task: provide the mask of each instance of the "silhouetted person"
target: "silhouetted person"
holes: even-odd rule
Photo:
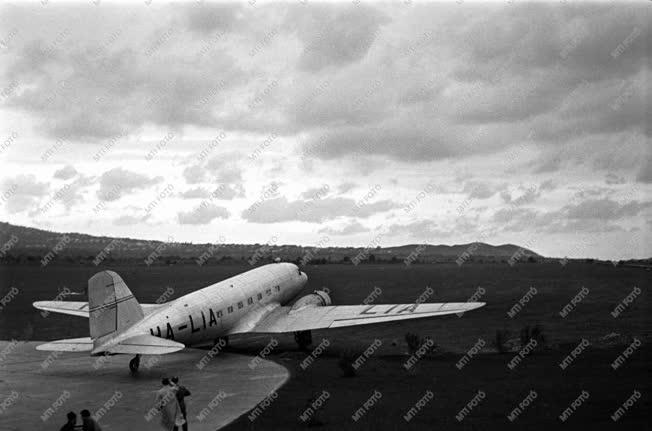
[[[155,407],[160,411],[162,428],[166,430],[178,431],[178,426],[183,425],[185,421],[176,396],[177,388],[176,386],[172,386],[168,378],[162,378],[162,386],[156,393]]]
[[[67,420],[66,424],[61,427],[59,431],[74,431],[76,428],[77,416],[74,412],[70,411],[72,412],[67,413]]]
[[[186,406],[184,398],[191,395],[190,391],[184,386],[179,384],[179,378],[174,376],[171,380],[174,385],[177,389],[176,396],[182,414],[185,421],[182,427],[184,431],[188,431],[188,427],[187,414]]]
[[[82,420],[82,431],[101,431],[101,428],[97,422],[92,418],[89,410],[85,409],[80,412]]]

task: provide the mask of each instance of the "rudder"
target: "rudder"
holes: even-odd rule
[[[145,317],[142,308],[125,283],[119,275],[113,271],[106,270],[96,274],[88,280],[89,323],[90,337],[95,340],[115,332],[119,332],[131,326]]]

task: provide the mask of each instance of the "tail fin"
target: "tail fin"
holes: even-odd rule
[[[142,308],[125,283],[117,273],[108,270],[96,274],[88,280],[89,317],[90,337],[95,340],[113,333],[122,331],[141,320],[144,316]]]

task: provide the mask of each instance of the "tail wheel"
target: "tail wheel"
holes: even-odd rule
[[[312,331],[309,330],[305,331],[298,331],[294,333],[295,340],[297,344],[301,350],[307,350],[307,349],[312,343],[312,337],[311,332]]]
[[[140,355],[136,355],[135,357],[130,360],[129,364],[129,368],[132,374],[133,374],[137,373],[139,368],[140,362]]]

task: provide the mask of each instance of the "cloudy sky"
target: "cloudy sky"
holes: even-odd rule
[[[62,5],[46,1],[3,5],[0,14],[0,135],[0,220],[58,231],[199,242],[290,243],[309,245],[395,245],[422,242],[452,244],[479,240],[493,244],[515,243],[549,256],[620,258],[652,256],[652,179],[649,94],[651,8],[648,2],[522,4],[518,2],[425,4],[407,1],[388,4],[291,2],[271,5],[260,2],[166,4],[157,0],[128,4],[89,1]]]

